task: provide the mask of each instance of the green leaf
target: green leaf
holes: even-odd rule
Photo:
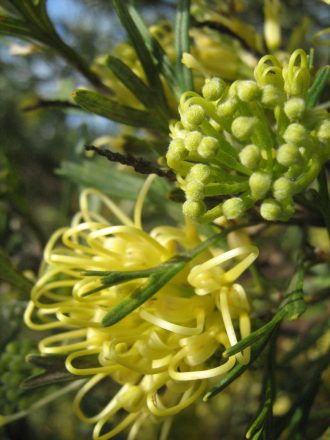
[[[142,35],[136,25],[130,14],[129,10],[125,2],[121,0],[113,0],[114,7],[118,16],[124,27],[137,54],[142,66],[149,84],[165,109],[167,109],[167,104],[162,84],[160,79],[159,72],[156,66],[149,50]]]
[[[187,259],[174,264],[168,269],[163,271],[159,270],[155,273],[151,274],[146,282],[139,288],[135,290],[132,294],[128,295],[125,299],[115,306],[107,313],[102,322],[104,326],[110,326],[118,322],[137,308],[153,296],[179,272],[183,269],[187,262]]]
[[[31,389],[69,381],[81,380],[81,376],[70,373],[65,366],[66,355],[27,355],[27,361],[43,370],[40,374],[37,374],[28,378],[23,382],[22,387],[25,389]],[[97,355],[92,355],[90,356],[85,356],[75,361],[75,364],[81,368],[90,368],[95,367],[98,363]]]
[[[32,364],[44,370],[42,373],[32,376],[28,378],[21,384],[24,389],[34,389],[43,386],[51,385],[53,384],[81,379],[81,377],[72,374],[67,370],[65,366],[65,362],[66,356],[56,355],[41,356],[39,355],[27,355],[27,361]]]
[[[168,83],[178,101],[184,91],[178,83],[176,71],[174,66],[164,50],[158,42],[150,33],[138,11],[137,11],[132,2],[129,2],[127,5],[130,15],[138,30],[142,36],[149,50],[153,57],[154,61],[157,66],[158,70],[164,77]]]
[[[25,24],[23,21],[15,18],[2,15],[0,15],[0,34],[12,36],[15,36],[23,38],[32,38],[32,34],[30,30]]]
[[[86,295],[94,293],[103,289],[129,281],[142,278],[147,278],[159,271],[158,267],[145,270],[137,271],[120,271],[116,272],[110,271],[89,271],[83,272],[83,276],[101,276],[101,285],[93,290],[86,292]]]
[[[265,420],[269,413],[271,409],[271,402],[267,402],[263,407],[249,428],[246,434],[246,438],[249,439],[260,438],[257,436],[263,432],[263,428],[265,421]]]
[[[191,70],[186,67],[182,62],[183,53],[189,53],[190,51],[189,33],[190,13],[190,0],[179,0],[177,5],[176,20],[175,32],[176,40],[175,44],[176,48],[176,57],[177,55],[176,65],[177,71],[182,84],[183,91],[193,90],[193,83],[192,74]]]
[[[281,308],[268,323],[251,333],[251,334],[240,341],[236,344],[227,349],[223,354],[225,357],[229,357],[256,343],[261,338],[266,335],[271,333],[280,321],[286,316],[286,312],[285,308]]]
[[[188,251],[179,254],[165,262],[156,268],[153,268],[153,271],[144,284],[135,290],[122,301],[111,309],[106,315],[103,320],[103,325],[110,326],[118,322],[134,310],[145,302],[160,290],[165,285],[191,261],[195,257],[224,236],[227,231],[225,231],[215,235],[194,248]]]
[[[33,283],[29,280],[16,269],[11,262],[5,253],[0,249],[0,268],[1,266],[0,275],[0,279],[8,283],[17,290],[25,295],[30,295],[31,288],[33,287]]]
[[[275,396],[275,389],[274,370],[276,355],[276,341],[278,333],[278,327],[272,334],[270,340],[264,374],[264,380],[262,394],[262,401],[257,416],[250,426],[246,434],[246,438],[249,439],[258,438],[260,433],[263,433],[263,438],[269,438],[272,433],[273,419],[273,414],[272,409]]]
[[[289,320],[293,320],[297,319],[300,315],[304,313],[306,309],[306,304],[304,298],[304,293],[303,289],[305,272],[305,266],[303,256],[299,260],[295,273],[290,284],[295,286],[294,290],[287,294],[281,306],[286,312],[286,316]]]
[[[330,66],[323,66],[317,73],[314,81],[307,93],[307,101],[306,99],[307,108],[311,108],[315,106],[316,105],[323,90],[327,83],[330,76]]]
[[[306,304],[304,300],[304,292],[302,289],[298,289],[292,292],[291,291],[290,297],[286,302],[283,308],[286,312],[286,316],[289,320],[293,320],[297,319],[300,315],[304,313],[306,309]]]
[[[229,357],[239,352],[255,343],[263,336],[272,332],[275,328],[285,317],[291,320],[297,319],[306,309],[306,305],[304,299],[304,294],[303,287],[305,268],[303,258],[298,264],[295,274],[293,278],[295,285],[295,289],[287,293],[278,310],[271,320],[263,326],[253,332],[248,336],[226,350],[223,354],[225,357]]]
[[[119,80],[131,91],[146,108],[157,107],[157,98],[155,101],[155,94],[128,66],[119,59],[113,56],[108,56],[106,60],[106,64],[112,71]]]
[[[167,130],[167,125],[160,121],[152,112],[135,109],[118,103],[110,98],[93,91],[84,89],[78,89],[73,92],[73,98],[76,103],[85,110],[120,123],[132,126],[153,129]]]
[[[62,162],[61,167],[55,172],[59,175],[65,176],[76,184],[86,187],[92,187],[101,191],[111,197],[122,199],[135,201],[144,181],[143,177],[136,174],[122,172],[107,163],[97,161],[85,160],[80,163],[70,162],[68,161]],[[151,191],[154,190],[152,186]]]
[[[222,391],[244,373],[254,362],[260,355],[264,349],[267,343],[271,336],[271,333],[268,333],[257,341],[252,350],[251,355],[250,362],[245,365],[238,363],[223,377],[220,380],[216,385],[203,396],[203,401],[207,401],[211,398],[218,394]]]

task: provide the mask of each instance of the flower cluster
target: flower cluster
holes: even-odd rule
[[[175,171],[179,185],[185,193],[186,199],[183,208],[185,214],[200,222],[208,222],[222,215],[229,219],[239,218],[250,208],[256,204],[260,205],[260,214],[264,219],[285,221],[294,214],[293,196],[306,188],[313,182],[330,153],[330,119],[327,110],[311,108],[308,102],[308,90],[310,86],[310,70],[307,57],[303,49],[298,49],[291,56],[288,63],[284,65],[273,55],[264,56],[259,62],[254,71],[255,80],[237,80],[230,86],[220,78],[206,79],[201,95],[194,92],[187,92],[182,95],[179,108],[181,120],[171,124],[171,140],[167,155],[167,165]]]
[[[41,354],[66,354],[66,367],[73,375],[88,378],[74,400],[74,407],[78,415],[84,422],[94,424],[93,440],[108,440],[131,425],[129,439],[134,438],[145,419],[163,422],[163,439],[169,429],[171,417],[193,403],[207,388],[211,379],[225,374],[238,362],[244,364],[249,362],[249,348],[226,359],[222,352],[250,333],[249,306],[244,288],[235,282],[240,275],[257,257],[258,250],[249,243],[226,251],[213,247],[204,251],[188,264],[150,299],[113,325],[105,326],[102,321],[107,312],[133,292],[138,292],[146,279],[133,279],[110,286],[101,285],[99,272],[110,271],[136,272],[156,267],[177,255],[179,249],[191,249],[203,241],[189,221],[184,227],[159,226],[146,233],[141,227],[141,209],[146,190],[152,179],[149,178],[137,201],[133,223],[109,198],[89,188],[80,195],[80,211],[74,218],[70,227],[61,229],[51,237],[45,249],[43,266],[40,277],[32,291],[31,299],[25,314],[27,326],[37,330],[57,329],[57,333],[42,340],[39,346]],[[120,386],[119,391],[111,397],[102,410],[95,414],[85,414],[83,407],[85,398],[99,386],[105,386],[109,378]],[[121,221],[122,225],[111,225],[103,212],[106,207]],[[95,211],[97,204],[102,209]]]

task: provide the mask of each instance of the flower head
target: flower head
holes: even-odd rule
[[[226,251],[214,247],[205,251],[189,262],[153,296],[113,325],[107,326],[102,323],[108,311],[132,294],[139,295],[147,276],[153,273],[159,265],[168,265],[181,249],[191,249],[203,240],[190,223],[180,227],[158,226],[147,233],[141,227],[141,209],[147,188],[151,182],[149,178],[137,201],[133,223],[111,200],[93,189],[84,190],[80,198],[80,211],[74,218],[71,226],[55,232],[45,249],[44,262],[39,279],[32,291],[31,300],[25,314],[25,321],[32,328],[38,330],[57,329],[57,333],[43,339],[39,346],[41,354],[66,354],[66,368],[74,375],[89,378],[75,397],[74,407],[79,417],[87,423],[95,424],[93,435],[94,440],[108,440],[131,425],[130,439],[134,438],[140,425],[146,420],[163,421],[163,429],[168,430],[171,417],[195,401],[207,388],[211,379],[223,375],[238,362],[246,364],[249,360],[249,348],[229,358],[223,358],[222,351],[250,333],[249,306],[244,288],[235,281],[257,256],[258,250],[249,243]],[[82,408],[84,399],[98,386],[105,386],[109,378],[120,386],[118,392],[112,394],[104,408],[96,414],[85,414]],[[124,276],[125,282],[116,281],[110,285],[99,275],[109,271]],[[109,224],[108,216],[98,213],[106,208],[119,219],[120,225]],[[143,278],[138,278],[137,273],[144,274]],[[102,209],[94,210],[98,204]]]
[[[230,219],[238,218],[255,204],[260,205],[260,214],[267,220],[287,220],[294,213],[293,196],[307,188],[316,177],[330,153],[330,121],[328,111],[309,107],[307,92],[310,86],[310,73],[306,54],[301,48],[291,55],[288,64],[282,65],[278,59],[272,55],[264,56],[259,62],[254,72],[255,80],[239,80],[230,85],[219,78],[206,79],[201,95],[194,92],[187,92],[182,95],[179,107],[180,121],[171,124],[172,139],[167,154],[167,163],[176,173],[178,183],[185,193],[186,201],[183,207],[185,214],[200,222],[208,222],[222,215]]]

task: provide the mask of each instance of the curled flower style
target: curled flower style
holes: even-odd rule
[[[266,55],[260,60],[254,71],[255,80],[239,80],[230,85],[219,78],[206,79],[201,95],[194,92],[187,92],[182,95],[179,106],[180,120],[171,124],[172,139],[167,154],[167,165],[175,171],[179,185],[185,193],[186,201],[183,206],[185,214],[200,222],[209,222],[223,214],[228,220],[240,217],[255,204],[260,205],[260,214],[264,219],[285,221],[294,214],[293,196],[308,187],[318,175],[322,166],[330,155],[330,119],[327,110],[310,107],[308,99],[308,90],[310,86],[310,72],[306,53],[299,48],[291,56],[287,65],[282,65],[274,55]]]
[[[43,339],[38,346],[42,354],[66,354],[66,369],[74,375],[87,379],[75,397],[74,404],[75,411],[84,422],[94,424],[93,440],[108,440],[130,426],[129,440],[134,439],[145,420],[163,422],[162,439],[169,430],[171,417],[190,405],[203,394],[212,380],[226,373],[238,362],[244,364],[249,362],[249,348],[229,358],[222,357],[222,352],[250,333],[249,306],[245,290],[236,280],[258,256],[257,248],[249,244],[225,251],[215,246],[205,250],[191,260],[150,298],[112,325],[104,325],[104,318],[108,312],[130,296],[136,297],[141,290],[149,273],[153,275],[162,264],[166,269],[172,261],[181,260],[179,251],[193,248],[204,241],[189,221],[182,227],[157,226],[148,233],[141,228],[141,206],[152,177],[147,180],[137,200],[133,221],[108,198],[93,189],[83,191],[80,198],[80,210],[75,216],[70,227],[59,229],[50,239],[45,249],[44,260],[39,279],[33,289],[25,315],[26,324],[34,330],[57,329],[56,333]],[[98,386],[108,386],[105,381],[109,379],[120,386],[118,393],[112,392],[113,384],[109,387],[110,400],[98,413],[88,414],[83,410],[85,398],[90,398]],[[100,278],[100,274],[110,270],[123,278],[107,285],[107,277]],[[112,225],[104,212],[106,208],[119,220],[120,225]]]

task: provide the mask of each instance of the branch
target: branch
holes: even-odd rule
[[[133,167],[136,172],[142,174],[155,174],[161,177],[164,177],[171,181],[175,181],[175,176],[173,172],[169,170],[165,171],[157,167],[150,162],[140,157],[135,157],[129,154],[116,153],[109,150],[103,149],[98,148],[92,145],[88,145],[84,147],[86,151],[94,151],[99,155],[105,157],[110,161],[120,163],[129,166]]]

